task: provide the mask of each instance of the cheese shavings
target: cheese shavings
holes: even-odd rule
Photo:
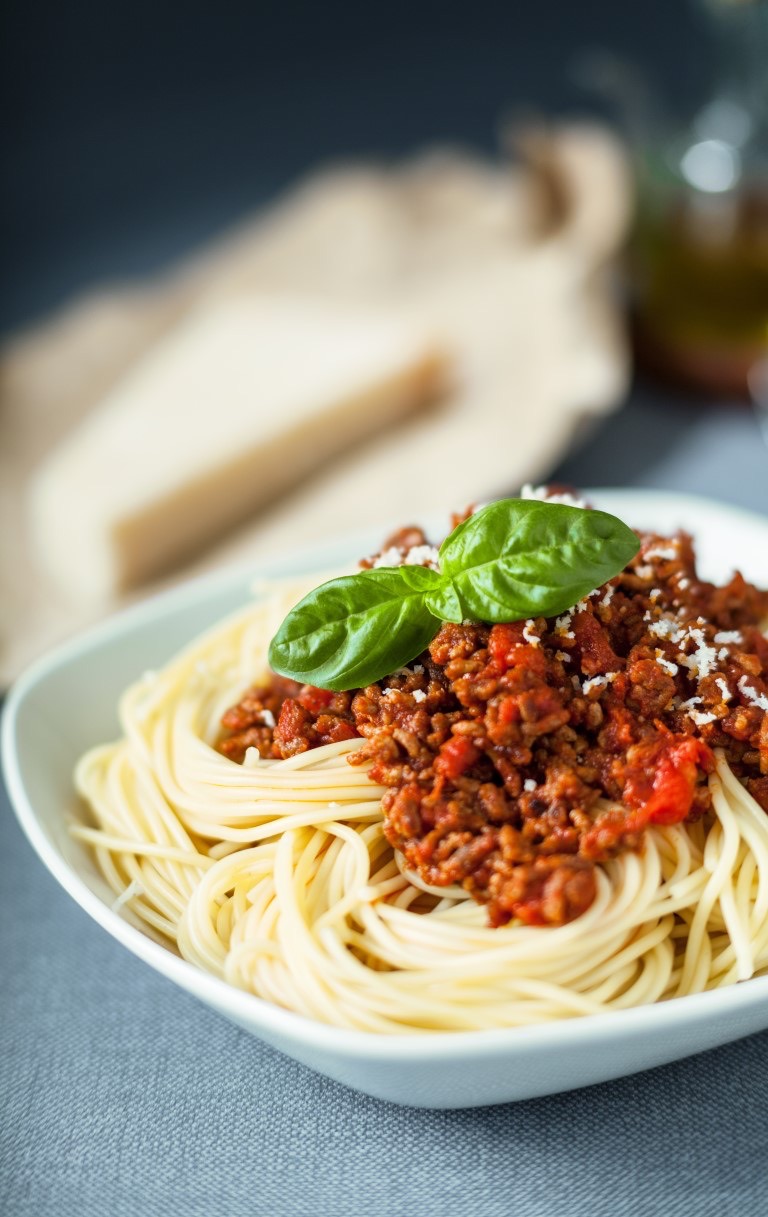
[[[768,712],[768,695],[761,693],[750,685],[746,676],[741,676],[738,682],[738,688],[745,698],[754,705],[763,710]]]
[[[585,681],[582,687],[583,694],[589,694],[593,689],[605,687],[614,681],[620,673],[616,671],[597,676]]]
[[[522,487],[520,494],[520,499],[534,500],[565,505],[584,509],[588,506],[585,501],[566,492],[560,493],[551,492],[546,485],[536,486],[527,484]]]
[[[717,650],[706,643],[703,631],[698,628],[689,628],[684,634],[682,641],[683,645],[688,641],[692,642],[696,649],[690,654],[685,654],[681,651],[678,657],[683,665],[688,668],[697,680],[701,680],[712,673],[716,669],[718,660]]]
[[[415,546],[404,552],[396,547],[390,547],[382,552],[373,563],[373,568],[415,565],[429,567],[436,570],[439,568],[439,553],[435,547],[428,545]]]
[[[678,643],[682,641],[685,636],[684,628],[672,618],[662,616],[659,620],[651,623],[648,628],[648,632],[656,637],[668,640],[673,643]]]
[[[686,701],[681,703],[679,708],[687,714],[697,726],[703,726],[718,720],[715,713],[698,711],[695,707],[697,704],[701,704],[701,698],[697,697],[692,697]]]
[[[415,565],[428,566],[434,569],[438,569],[439,561],[439,553],[436,547],[428,545],[414,546],[408,551],[403,560],[403,565]]]
[[[715,682],[721,692],[723,701],[727,702],[733,699],[733,694],[724,678],[720,676],[715,678]]]
[[[555,623],[554,632],[559,637],[571,639],[575,639],[575,634],[570,628],[572,620],[572,616],[573,610],[569,610],[564,614],[556,619]]]
[[[679,669],[678,665],[667,659],[662,651],[657,648],[655,654],[657,664],[670,674],[671,676],[675,676],[678,673]]]
[[[741,644],[743,641],[743,637],[740,631],[736,630],[732,631],[721,631],[715,634],[714,638],[714,642],[718,644]]]
[[[533,648],[538,648],[540,644],[540,636],[533,632],[535,623],[533,619],[528,619],[525,623],[523,631],[523,637]]]

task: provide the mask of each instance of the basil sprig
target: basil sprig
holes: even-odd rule
[[[426,648],[443,621],[460,622],[468,619],[496,623],[559,614],[622,570],[639,550],[638,536],[622,522],[608,513],[531,500],[505,499],[487,505],[459,525],[444,541],[439,552],[439,571],[417,566],[382,567],[331,580],[310,592],[286,617],[268,649],[272,670],[300,681],[336,691],[364,687],[404,666]]]

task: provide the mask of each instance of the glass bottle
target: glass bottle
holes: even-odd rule
[[[697,6],[710,21],[718,49],[719,79],[711,96],[699,110],[688,128],[655,150],[644,149],[640,166],[638,221],[631,257],[636,348],[641,365],[679,382],[718,394],[745,395],[751,370],[768,354],[768,0],[698,0]]]

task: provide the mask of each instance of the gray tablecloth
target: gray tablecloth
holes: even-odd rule
[[[768,1033],[644,1075],[557,1097],[474,1111],[426,1112],[386,1105],[331,1083],[259,1044],[147,969],[90,922],[50,878],[23,839],[1,794],[2,995],[0,1211],[16,1217],[115,1217],[159,1214],[288,1217],[387,1217],[402,1214],[537,1217],[645,1217],[763,1217],[768,1211]],[[637,392],[627,408],[556,472],[558,479],[583,484],[650,486],[695,491],[768,512],[768,454],[752,416],[740,408],[688,406]]]

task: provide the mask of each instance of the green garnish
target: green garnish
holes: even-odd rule
[[[621,521],[608,513],[533,500],[505,499],[487,505],[459,525],[444,541],[439,552],[439,571],[417,566],[382,567],[331,580],[310,592],[287,616],[269,646],[269,661],[273,671],[296,680],[336,691],[364,687],[406,665],[428,646],[443,622],[481,621],[495,623],[560,614],[619,572],[639,552],[638,536]]]

